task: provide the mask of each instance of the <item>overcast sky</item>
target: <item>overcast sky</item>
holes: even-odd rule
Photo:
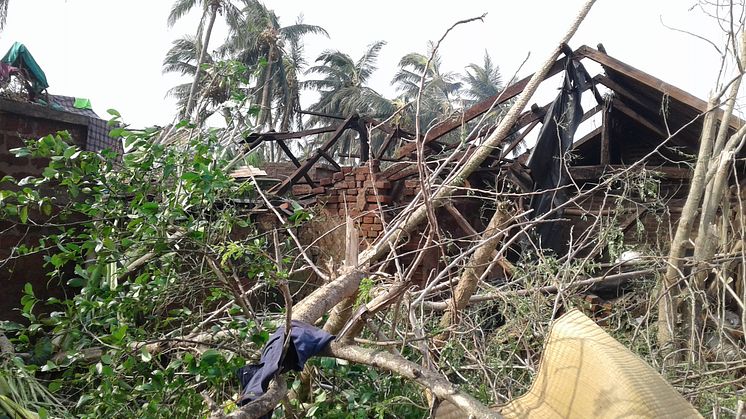
[[[172,0],[11,0],[7,27],[0,35],[0,49],[5,50],[15,41],[25,43],[46,73],[51,93],[90,98],[97,113],[104,116],[107,108],[116,108],[135,126],[164,125],[172,121],[175,103],[165,96],[167,90],[180,81],[177,77],[160,73],[162,60],[172,41],[181,35],[195,33],[199,15],[198,10],[170,29],[165,25]],[[395,94],[390,82],[399,59],[408,52],[425,52],[428,40],[437,39],[455,21],[487,13],[485,20],[458,27],[443,43],[442,52],[446,69],[460,72],[471,62],[480,63],[486,49],[500,66],[505,79],[514,74],[529,52],[531,56],[518,75],[529,75],[546,58],[585,0],[549,0],[477,1],[463,0],[458,2],[383,0],[371,2],[274,0],[265,4],[275,10],[283,25],[291,24],[303,13],[305,23],[323,26],[331,37],[309,36],[306,40],[306,51],[311,62],[323,49],[338,49],[358,58],[369,43],[379,40],[387,41],[379,60],[379,69],[372,81],[371,86],[389,97]],[[712,20],[697,9],[691,10],[695,0],[599,0],[571,43],[572,48],[585,44],[592,46],[603,43],[609,54],[705,99],[713,87],[719,66],[718,54],[711,46],[691,36],[667,29],[661,22],[720,41],[722,34]],[[217,46],[225,35],[225,28],[218,28],[212,46]]]

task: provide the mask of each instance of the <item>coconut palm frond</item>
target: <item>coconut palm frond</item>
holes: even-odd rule
[[[169,27],[173,27],[176,22],[192,10],[197,4],[197,0],[176,0],[172,6],[168,16],[167,23]]]

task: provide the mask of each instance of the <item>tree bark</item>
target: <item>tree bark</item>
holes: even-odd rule
[[[667,269],[660,286],[661,297],[658,306],[659,312],[657,337],[659,346],[673,349],[676,332],[678,296],[678,288],[681,278],[680,273],[686,246],[690,238],[692,228],[696,218],[704,191],[707,166],[709,162],[714,142],[715,113],[716,101],[715,97],[711,95],[708,105],[709,112],[705,115],[702,132],[700,138],[698,156],[686,202],[685,202],[669,252]]]
[[[275,53],[275,46],[273,42],[269,49],[262,93],[261,106],[261,115],[259,123],[259,126],[266,126],[267,129],[271,128],[271,111],[270,94],[273,62]]]
[[[449,307],[441,319],[440,323],[440,327],[446,329],[439,337],[440,340],[447,340],[449,335],[448,329],[455,323],[459,312],[465,308],[469,303],[471,297],[477,289],[479,279],[486,269],[488,265],[493,252],[498,244],[503,239],[504,234],[498,234],[501,228],[511,217],[503,207],[498,203],[496,210],[489,222],[487,227],[477,244],[478,248],[474,253],[462,273],[459,281],[454,291],[453,296],[449,303]]]

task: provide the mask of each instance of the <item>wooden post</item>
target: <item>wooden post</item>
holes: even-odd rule
[[[609,114],[612,106],[610,102],[606,101],[603,106],[602,117],[601,143],[600,150],[600,162],[601,166],[605,166],[609,165],[610,161],[609,141],[610,139],[610,121]]]

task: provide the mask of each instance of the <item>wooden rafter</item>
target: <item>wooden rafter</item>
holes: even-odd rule
[[[358,115],[352,115],[339,125],[336,128],[332,136],[304,161],[301,166],[296,169],[290,176],[274,187],[269,191],[275,194],[279,195],[283,194],[302,177],[307,174],[312,167],[320,158],[324,157],[334,164],[336,163],[326,153],[339,139],[348,128],[357,121]],[[340,170],[338,163],[336,167]]]

